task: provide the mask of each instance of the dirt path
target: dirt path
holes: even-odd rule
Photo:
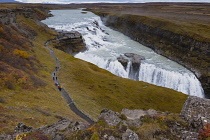
[[[53,50],[48,47],[49,41],[45,43],[45,47],[48,48],[49,52],[50,50],[50,54],[56,61],[56,68],[54,72],[52,73],[52,77],[54,81],[55,84],[58,84],[56,85],[61,94],[66,101],[71,110],[76,114],[86,121],[90,124],[92,125],[94,122],[93,120],[77,108],[72,98],[68,95],[71,95],[67,92],[65,90],[63,87],[60,89],[59,89],[58,85],[62,86],[61,85],[61,84],[57,77],[56,73],[60,70],[60,63],[57,57],[55,57]]]

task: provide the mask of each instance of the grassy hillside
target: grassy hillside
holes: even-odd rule
[[[61,63],[61,69],[58,74],[59,74],[59,78],[63,84],[63,86],[70,94],[79,108],[84,111],[91,115],[92,117],[97,118],[100,112],[104,108],[108,108],[120,112],[122,108],[135,109],[153,109],[161,111],[166,111],[176,113],[180,112],[183,104],[188,96],[173,90],[149,84],[144,82],[131,80],[119,77],[116,76],[105,70],[101,69],[94,65],[75,58],[61,51],[54,49],[56,55],[59,59]]]
[[[6,25],[0,24],[0,29],[0,76],[0,134],[13,132],[15,127],[20,122],[27,124],[36,128],[44,125],[51,124],[57,121],[62,117],[65,117],[70,119],[79,120],[79,118],[72,112],[70,110],[65,101],[55,87],[50,74],[54,71],[55,65],[55,61],[50,55],[48,50],[44,48],[44,44],[49,38],[54,38],[56,34],[44,26],[40,26],[35,23],[31,18],[26,18],[22,15],[17,15],[17,23]]]

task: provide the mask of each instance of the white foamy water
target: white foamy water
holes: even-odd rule
[[[52,13],[54,16],[42,21],[50,27],[54,28],[57,30],[74,31],[78,31],[82,34],[87,47],[87,51],[77,54],[75,57],[79,58],[92,63],[99,67],[107,70],[118,76],[143,81],[157,85],[174,89],[183,93],[200,97],[204,97],[204,93],[200,83],[193,73],[188,70],[180,65],[164,57],[157,54],[152,50],[144,46],[124,35],[105,26],[102,22],[99,17],[88,11],[87,14],[82,14],[80,9],[78,10],[53,10]],[[142,61],[139,71],[137,73],[132,73],[131,67],[132,67],[131,63],[128,63],[126,70],[116,58],[125,53],[133,53],[141,55],[145,57],[145,60]]]

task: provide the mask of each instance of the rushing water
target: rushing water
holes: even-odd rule
[[[92,63],[99,67],[107,70],[118,76],[146,82],[154,84],[160,86],[171,88],[178,91],[183,92],[183,93],[200,97],[204,97],[204,93],[200,83],[194,74],[182,66],[162,56],[157,54],[152,50],[144,46],[124,35],[105,26],[102,22],[99,17],[90,12],[85,13],[87,14],[81,13],[81,9],[75,10],[52,10],[51,12],[54,16],[47,19],[42,22],[48,25],[48,26],[57,30],[72,31],[78,31],[82,34],[86,44],[87,51],[79,53],[75,57],[79,58]],[[132,64],[128,63],[126,70],[116,58],[125,53],[133,53],[141,55],[145,57],[145,60],[142,61],[137,76],[133,75],[131,70]]]

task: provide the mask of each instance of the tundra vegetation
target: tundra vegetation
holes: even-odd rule
[[[8,7],[14,11],[11,12],[20,12],[13,17],[15,22],[4,24],[0,24],[0,75],[1,79],[0,84],[1,88],[0,93],[0,133],[11,133],[18,122],[22,122],[30,126],[37,128],[44,125],[48,125],[57,121],[62,118],[68,118],[72,120],[83,121],[71,111],[54,85],[51,75],[55,68],[55,61],[50,55],[49,50],[43,46],[45,42],[56,37],[58,34],[38,21],[44,19],[48,16],[48,6],[30,5],[3,4],[2,8]],[[58,77],[63,86],[73,99],[78,108],[95,120],[97,119],[102,109],[105,108],[120,112],[123,108],[134,109],[145,109],[143,110],[153,109],[164,112],[180,113],[183,104],[188,96],[179,92],[173,90],[139,81],[134,81],[116,76],[105,70],[101,69],[94,65],[76,58],[54,47],[52,43],[50,46],[58,57],[61,64],[61,69],[58,73]],[[176,113],[172,116],[157,116],[157,118],[143,118],[144,124],[142,128],[133,128],[138,134],[146,138],[151,136],[152,130],[154,127],[159,130],[169,130],[168,126],[161,124],[166,120],[175,120],[180,119]],[[111,127],[106,125],[103,121],[100,120],[87,130],[76,133],[69,137],[79,137],[80,133],[90,133],[90,139],[100,139],[99,132],[112,130],[116,131],[116,137],[118,134],[118,127]],[[48,138],[49,136],[37,131],[27,134],[29,139],[33,136],[45,137]],[[202,136],[206,135],[207,131],[204,128],[201,132]],[[0,14],[7,12],[8,9],[1,9]],[[29,17],[23,12],[28,12],[34,16]],[[146,133],[143,128],[148,128]],[[20,137],[26,137],[23,133]],[[51,6],[56,9],[60,7]],[[181,124],[183,120],[179,120]],[[85,5],[88,7],[91,5]],[[25,11],[27,9],[31,11]]]

